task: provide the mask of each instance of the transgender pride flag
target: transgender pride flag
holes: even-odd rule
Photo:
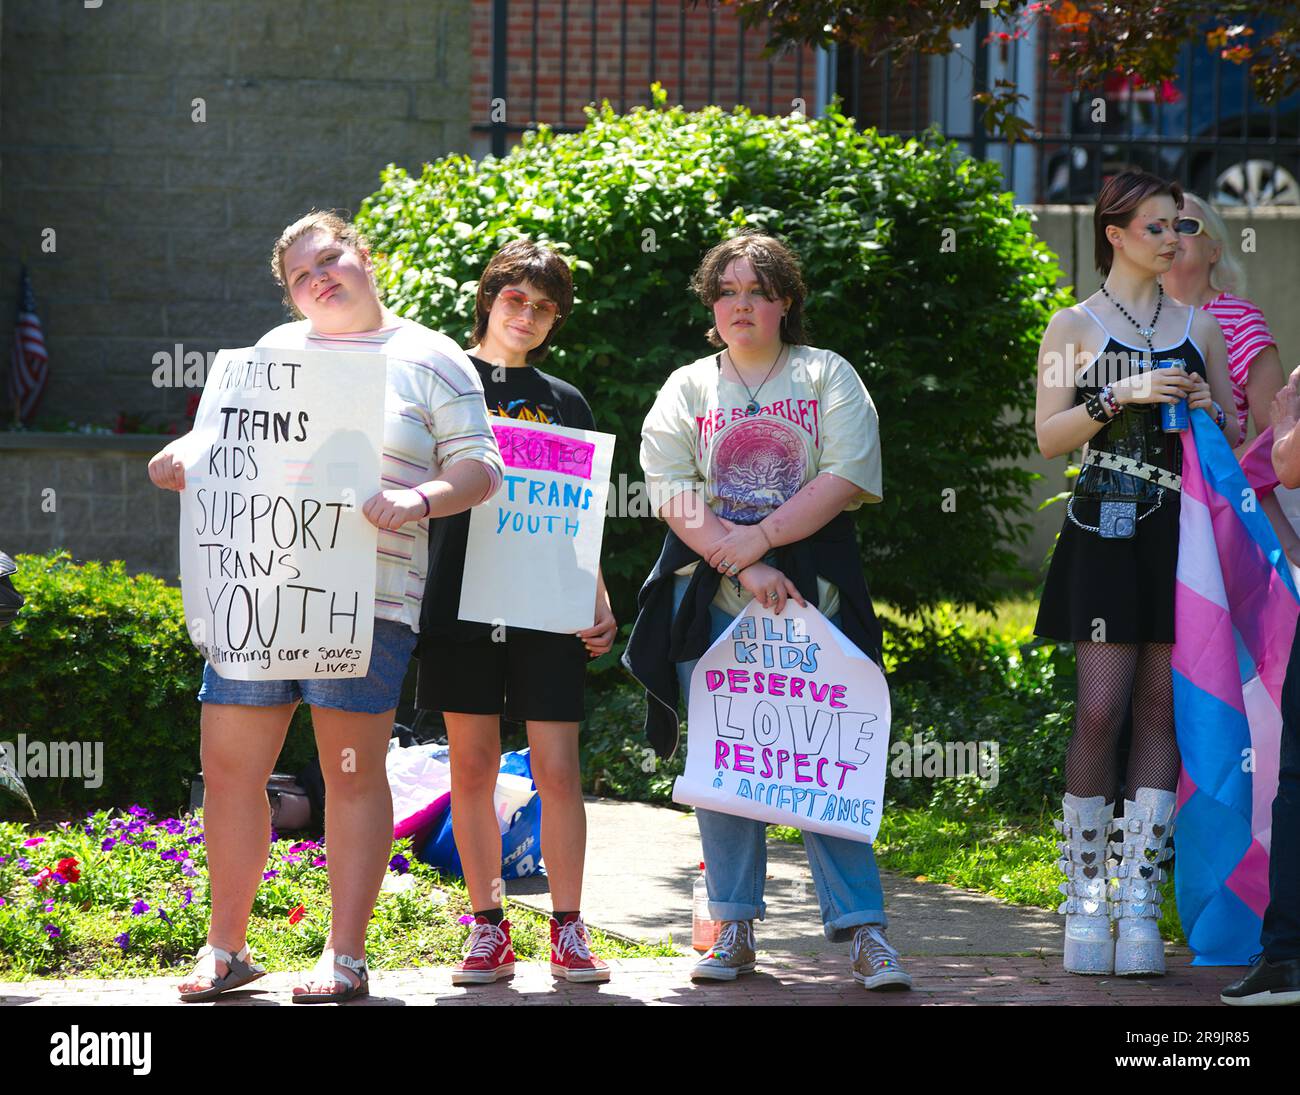
[[[1175,642],[1172,659],[1176,733],[1183,763],[1178,793],[1175,882],[1178,911],[1196,965],[1246,965],[1258,951],[1263,914],[1267,905],[1271,807],[1278,783],[1281,691],[1300,607],[1287,560],[1258,500],[1278,485],[1270,461],[1272,430],[1264,432],[1240,465],[1209,416],[1200,410],[1191,413],[1191,429],[1183,435],[1184,450],[1175,611]]]

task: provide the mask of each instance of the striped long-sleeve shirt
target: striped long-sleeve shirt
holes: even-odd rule
[[[263,336],[256,345],[280,348],[372,352],[387,355],[387,366],[380,484],[374,489],[405,489],[430,481],[455,462],[470,459],[480,461],[490,474],[492,485],[484,501],[502,485],[503,463],[489,423],[480,379],[465,352],[450,338],[401,317],[396,324],[372,331],[333,335],[315,334],[306,320],[280,325]],[[410,522],[396,531],[378,529],[375,617],[405,623],[417,632],[428,567],[428,521]]]
[[[1224,291],[1213,300],[1203,305],[1203,309],[1214,315],[1221,327],[1227,344],[1229,372],[1237,411],[1240,436],[1245,437],[1249,407],[1246,386],[1251,364],[1262,350],[1276,344],[1261,310],[1248,300]]]

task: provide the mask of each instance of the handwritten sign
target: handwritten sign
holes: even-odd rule
[[[789,602],[780,618],[753,600],[699,660],[691,681],[688,712],[688,746],[685,773],[674,782],[674,802],[863,842],[874,841],[880,822],[891,716],[888,689],[880,669],[816,609]]]
[[[372,353],[247,348],[220,352],[210,370],[195,421],[181,453],[187,482],[181,498],[181,570],[184,607],[192,640],[221,677],[243,680],[365,677],[368,671],[373,630],[377,532],[361,513],[362,504],[379,489],[386,358]]]
[[[460,619],[569,634],[593,625],[595,596],[614,441],[613,435],[546,424],[495,418],[491,422],[506,469],[501,490],[487,503],[471,511],[459,611]]]

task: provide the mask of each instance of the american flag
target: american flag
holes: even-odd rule
[[[34,294],[25,265],[21,270],[9,389],[17,419],[24,423],[32,417],[48,380],[48,357],[41,324],[36,312]]]

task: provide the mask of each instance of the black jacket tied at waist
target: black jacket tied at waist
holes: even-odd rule
[[[643,731],[658,756],[671,757],[677,749],[679,688],[675,663],[700,658],[710,646],[710,607],[723,577],[670,530],[666,534],[662,551],[638,596],[638,614],[621,662],[647,692],[647,714]],[[879,665],[881,661],[882,634],[863,575],[852,518],[843,511],[819,531],[804,540],[777,548],[775,566],[790,580],[810,604],[818,606],[818,576],[837,587],[840,595],[840,630]],[[693,562],[702,563],[694,571],[677,612],[673,613],[673,579],[676,571]]]

